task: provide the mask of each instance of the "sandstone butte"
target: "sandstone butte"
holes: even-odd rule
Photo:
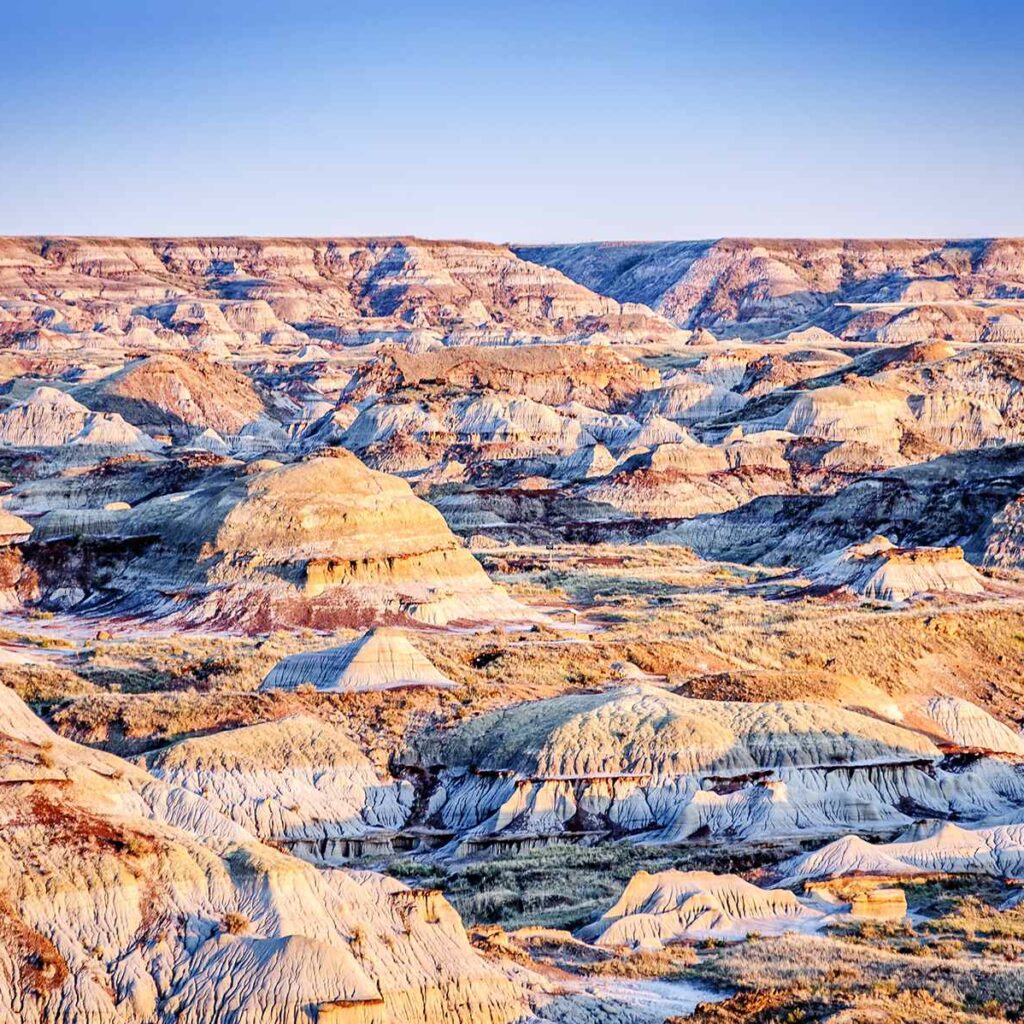
[[[342,451],[285,466],[229,465],[204,486],[143,501],[129,509],[52,511],[38,521],[32,537],[45,585],[82,597],[71,607],[118,608],[185,621],[263,629],[276,625],[316,625],[322,628],[384,619],[442,624],[451,620],[522,619],[529,615],[491,583],[475,559],[453,537],[439,513],[414,495],[402,480],[369,470],[353,456]],[[114,543],[125,545],[135,553],[118,563],[103,592],[90,591],[68,577],[58,552],[67,546],[100,552]]]

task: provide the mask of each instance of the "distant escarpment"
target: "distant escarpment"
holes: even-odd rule
[[[89,238],[41,237],[0,239],[0,303],[12,316],[0,328],[20,349],[57,351],[94,346],[199,351],[216,357],[269,344],[297,349],[312,339],[357,344],[382,336],[444,337],[454,344],[500,344],[597,337],[645,339],[671,337],[679,331],[670,321],[639,303],[623,303],[584,287],[558,271],[522,260],[507,246],[483,242],[431,241],[414,238],[255,239],[243,238]]]
[[[1006,316],[1018,319],[1024,299],[1024,239],[925,240],[909,239],[872,240],[846,239],[823,240],[728,238],[701,242],[636,243],[618,242],[513,247],[522,258],[555,268],[581,284],[623,302],[643,302],[685,328],[709,328],[720,336],[760,337],[788,332],[810,322],[846,336],[893,342],[921,340],[955,333],[962,340],[1005,340]],[[983,301],[1007,308],[969,308]],[[1016,323],[1017,340],[1024,338],[1024,322]]]

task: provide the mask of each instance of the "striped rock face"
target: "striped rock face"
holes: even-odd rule
[[[675,324],[645,306],[600,295],[551,268],[522,259],[505,246],[487,243],[426,241],[418,239],[7,239],[0,240],[0,297],[38,302],[59,325],[78,329],[51,334],[73,347],[85,344],[101,316],[109,342],[144,340],[221,356],[271,343],[299,349],[312,328],[318,337],[357,340],[364,334],[430,329],[467,343],[576,339],[609,332],[628,337],[671,337],[680,333]],[[149,336],[132,335],[141,327]]]
[[[964,765],[945,757],[934,739],[943,736],[942,719],[950,730],[994,737],[1000,724],[979,709],[949,708],[943,701],[918,713],[919,728],[913,729],[834,705],[802,701],[752,703],[694,700],[651,686],[624,686],[593,695],[560,697],[526,704],[474,719],[442,737],[423,736],[416,752],[423,764],[444,765],[431,806],[440,825],[457,834],[450,851],[467,851],[519,837],[622,834],[671,843],[701,836],[758,840],[834,834],[841,829],[868,833],[912,825],[909,807],[933,817],[979,821],[1024,809],[1024,775],[1013,756],[1016,738],[1005,726],[988,755]]]

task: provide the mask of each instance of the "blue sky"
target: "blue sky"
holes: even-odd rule
[[[640,0],[629,2],[381,3],[45,2],[0,8],[0,233],[334,235],[395,234],[525,241],[766,235],[958,236],[1024,233],[1024,5],[1017,2],[832,2]]]

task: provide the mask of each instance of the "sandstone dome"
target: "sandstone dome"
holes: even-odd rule
[[[285,658],[273,668],[263,681],[260,689],[293,689],[304,684],[310,684],[320,690],[348,692],[423,686],[450,687],[456,685],[439,671],[412,643],[406,632],[396,628],[376,627],[350,643],[336,648],[297,654]]]
[[[50,512],[39,522],[37,537],[45,545],[75,544],[109,550],[111,544],[124,544],[125,558],[99,589],[87,578],[82,587],[89,595],[80,611],[113,607],[143,615],[172,616],[181,622],[211,622],[252,630],[295,624],[328,628],[414,619],[436,625],[459,619],[528,618],[523,609],[491,584],[481,566],[451,533],[439,512],[414,495],[405,481],[369,469],[354,456],[338,449],[334,454],[252,473],[232,462],[204,477],[194,490],[149,499],[124,512],[74,510]],[[67,585],[56,563],[44,583],[51,589]]]
[[[220,308],[226,325],[244,337],[248,335],[255,335],[257,339],[267,334],[285,327],[266,300],[260,299],[226,302]]]
[[[694,439],[687,430],[675,422],[660,415],[652,415],[642,424],[640,429],[630,442],[631,448],[650,448],[665,444],[682,444],[693,443]]]
[[[327,361],[330,357],[330,353],[320,345],[314,344],[304,345],[296,354],[296,361],[301,362]]]
[[[874,844],[859,836],[849,835],[782,865],[780,869],[785,875],[784,882],[791,883],[813,879],[828,879],[849,875],[895,877],[920,873],[917,869],[903,862],[890,852],[888,844]]]
[[[572,454],[561,461],[557,468],[558,477],[563,480],[579,480],[603,476],[615,469],[616,461],[604,444],[597,443],[581,446]]]
[[[231,450],[227,442],[215,431],[211,428],[207,428],[189,441],[189,447],[211,452],[215,454],[228,455]]]
[[[901,388],[876,383],[871,380],[850,376],[840,384],[801,392],[780,412],[764,423],[764,427],[780,429],[801,436],[833,441],[855,440],[883,444],[893,444],[898,442],[911,415],[907,402],[907,393]]]
[[[712,371],[707,374],[700,373],[698,369],[690,373],[680,373],[666,378],[665,386],[646,392],[637,405],[638,415],[657,415],[683,425],[691,424],[736,412],[746,404],[746,397],[715,381],[716,374]]]
[[[477,717],[459,727],[442,741],[442,763],[467,764],[490,770],[511,770],[550,777],[588,777],[630,774],[670,775],[695,773],[741,775],[759,769],[935,755],[935,746],[917,733],[836,707],[800,701],[757,703],[692,699],[652,685],[630,685],[591,695],[556,697]]]
[[[593,694],[556,697],[481,715],[442,735],[428,733],[418,740],[413,755],[419,764],[442,766],[432,804],[439,822],[460,835],[452,850],[466,853],[483,849],[499,835],[639,833],[651,840],[674,842],[696,835],[752,837],[830,834],[842,827],[869,830],[908,826],[907,806],[928,807],[936,817],[954,813],[977,817],[999,808],[1009,812],[1024,800],[1024,788],[1008,766],[1001,772],[981,763],[970,779],[936,769],[941,751],[923,734],[836,705],[803,701],[753,703],[688,699],[658,687],[628,685]]]
[[[915,364],[936,362],[948,359],[956,355],[957,349],[948,342],[934,341],[911,344],[895,351],[894,363]]]

